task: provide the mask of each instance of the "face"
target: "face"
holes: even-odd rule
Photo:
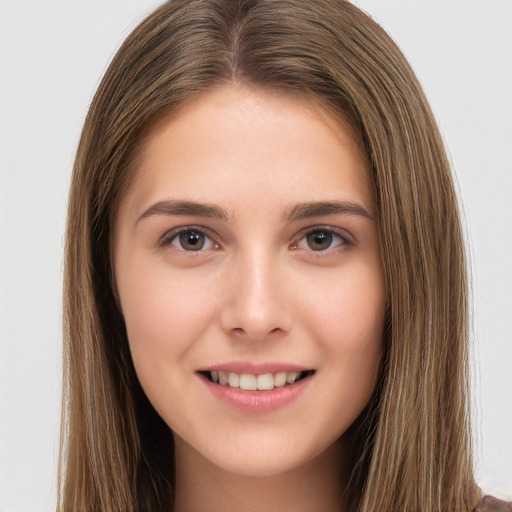
[[[346,125],[303,99],[241,87],[227,87],[206,93],[155,127],[143,150],[134,183],[121,204],[116,221],[114,245],[115,278],[136,372],[148,399],[175,434],[178,470],[181,458],[245,475],[273,475],[302,467],[329,453],[366,405],[376,382],[381,355],[385,296],[368,163],[355,135]]]

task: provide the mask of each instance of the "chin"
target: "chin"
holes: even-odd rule
[[[251,459],[236,457],[226,459],[225,457],[220,460],[211,460],[210,462],[223,471],[242,477],[260,478],[273,477],[292,472],[300,468],[306,464],[306,461],[289,458],[286,459],[267,456]]]
[[[193,448],[189,446],[195,453],[196,464],[203,464],[208,467],[243,477],[251,477],[258,478],[273,477],[304,469],[325,457],[330,457],[332,453],[337,451],[336,442],[327,445],[321,444],[309,447],[301,432],[296,432],[297,435],[284,437],[282,432],[267,432],[266,436],[260,432],[257,439],[250,435],[242,436],[229,436],[224,439],[216,438],[215,446],[197,446]]]

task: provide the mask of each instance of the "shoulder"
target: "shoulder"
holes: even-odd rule
[[[477,508],[476,512],[512,512],[512,502],[506,502],[492,496],[487,495],[482,498]]]

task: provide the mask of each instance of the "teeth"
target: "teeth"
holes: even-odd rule
[[[231,372],[230,371],[228,378],[228,383],[230,387],[234,387],[235,388],[240,387],[240,377],[237,373]]]
[[[287,382],[287,376],[286,372],[279,372],[275,374],[274,379],[274,386],[276,387],[280,387],[284,386]]]
[[[244,390],[256,390],[257,388],[257,379],[255,375],[251,374],[241,374],[240,377],[240,388]]]
[[[257,377],[257,389],[260,390],[271,390],[273,389],[275,384],[274,382],[274,378],[272,374],[262,374]]]
[[[286,376],[286,382],[289,384],[291,384],[295,382],[299,376],[300,372],[288,372]]]
[[[269,373],[257,375],[251,374],[239,374],[235,372],[215,371],[210,371],[210,380],[223,386],[228,386],[234,388],[239,388],[243,390],[271,390],[275,387],[281,387],[292,384],[299,379],[301,372],[278,372],[274,374]]]
[[[226,372],[220,371],[218,372],[219,384],[220,384],[224,386],[228,385],[228,375]]]

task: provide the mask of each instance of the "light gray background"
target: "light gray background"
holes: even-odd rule
[[[60,345],[62,245],[67,192],[74,151],[90,98],[116,48],[140,19],[160,2],[153,0],[54,0],[0,0],[0,245],[0,512],[28,512],[51,511],[55,502],[55,463],[58,446],[60,399]],[[512,0],[357,0],[357,4],[382,24],[405,51],[425,88],[450,151],[465,206],[474,272],[475,332],[475,414],[478,481],[485,490],[512,496],[512,203],[511,151],[512,141]]]

